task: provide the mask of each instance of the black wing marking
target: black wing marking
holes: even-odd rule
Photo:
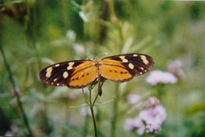
[[[86,60],[75,60],[73,61],[69,61],[57,63],[46,67],[40,71],[39,76],[40,80],[44,83],[55,86],[68,86],[68,83],[71,77],[75,67],[81,64],[85,61],[88,61]]]

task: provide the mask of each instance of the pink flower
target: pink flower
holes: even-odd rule
[[[144,109],[142,109],[136,117],[127,119],[125,122],[124,129],[127,131],[131,131],[136,129],[136,133],[139,135],[141,135],[145,133],[152,133],[157,131],[161,129],[161,127],[162,123],[166,120],[167,116],[167,114],[165,108],[160,104],[158,99],[154,97],[152,97],[148,99],[149,100],[145,102],[144,107],[145,105]],[[151,104],[152,105],[147,105],[147,104]]]
[[[155,107],[160,104],[160,101],[155,97],[150,97],[146,102],[145,100],[144,107],[147,108],[151,108]]]
[[[172,73],[159,70],[154,70],[156,71],[152,71],[148,77],[147,76],[146,82],[152,85],[156,85],[160,83],[162,84],[166,84],[170,83],[173,84],[177,82],[178,80]]]

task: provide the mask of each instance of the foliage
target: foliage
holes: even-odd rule
[[[4,125],[0,124],[0,135],[11,134],[15,136],[27,136],[31,135],[25,123],[25,118],[27,119],[33,136],[67,136],[71,137],[75,136],[94,136],[93,130],[92,119],[89,114],[84,114],[80,113],[87,106],[82,89],[72,89],[64,87],[55,87],[43,85],[38,78],[38,74],[42,68],[53,63],[63,61],[97,57],[103,57],[123,53],[144,53],[153,57],[155,61],[154,70],[159,70],[168,71],[174,74],[178,80],[172,84],[160,83],[156,85],[151,85],[145,81],[149,73],[122,84],[117,84],[111,81],[106,80],[103,85],[103,92],[102,96],[98,98],[95,104],[96,112],[97,131],[99,137],[104,137],[111,136],[122,137],[127,136],[131,137],[138,136],[135,130],[129,132],[124,129],[126,119],[135,117],[140,113],[140,109],[136,108],[136,105],[146,101],[150,97],[154,96],[158,98],[163,106],[166,107],[167,117],[160,130],[156,134],[145,133],[140,136],[173,137],[198,137],[205,136],[205,131],[204,127],[205,123],[204,117],[205,111],[204,99],[205,93],[205,77],[203,77],[205,65],[204,42],[205,28],[205,2],[199,2],[166,1],[158,0],[154,1],[138,0],[106,0],[102,1],[92,0],[72,0],[68,1],[64,0],[59,1],[51,0],[38,1],[36,0],[0,0],[0,45],[1,49],[0,68],[0,123],[4,123]],[[126,98],[131,94],[137,94],[141,100],[130,105]],[[178,60],[182,64],[175,67],[170,67],[170,61]],[[96,87],[91,92],[97,93]],[[8,73],[8,67],[11,69],[11,74]],[[5,58],[8,66],[5,65]],[[21,113],[25,111],[25,116]],[[22,108],[19,106],[22,102]]]

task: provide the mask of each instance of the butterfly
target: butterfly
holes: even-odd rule
[[[135,76],[138,76],[143,74],[150,70],[153,67],[154,63],[153,58],[147,55],[143,54],[140,54],[135,53],[131,54],[123,54],[112,56],[106,57],[102,59],[97,58],[97,57],[92,60],[87,59],[83,60],[76,60],[57,63],[49,66],[45,68],[40,71],[39,76],[40,80],[44,83],[55,86],[67,86],[71,88],[83,88],[94,82],[98,82],[98,91],[100,95],[102,94],[101,83],[100,83],[102,78],[108,79],[117,82],[124,82],[130,80]]]

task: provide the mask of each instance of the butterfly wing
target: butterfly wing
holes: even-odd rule
[[[104,78],[109,79],[114,81],[123,82],[131,79],[135,76],[141,75],[148,71],[153,67],[154,63],[153,59],[149,56],[144,54],[139,54],[133,53],[135,54],[124,54],[113,56],[107,57],[102,59],[100,69],[100,73]]]
[[[90,60],[79,60],[77,61],[73,61],[63,62],[51,65],[45,68],[39,73],[39,77],[42,82],[50,85],[59,86],[67,86],[73,88],[81,88],[86,86],[92,82],[96,79],[97,71],[96,67],[95,67],[93,62]]]

